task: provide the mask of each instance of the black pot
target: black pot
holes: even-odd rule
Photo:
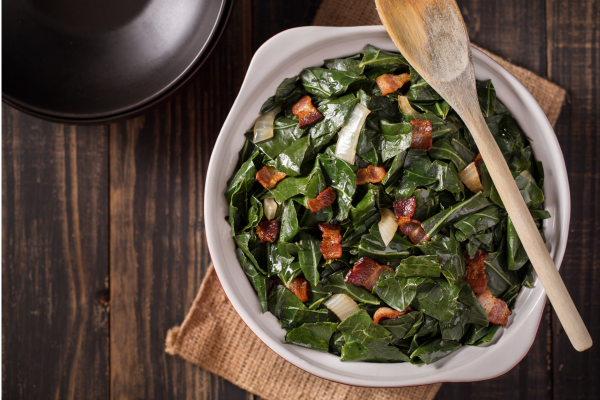
[[[231,10],[233,0],[6,0],[2,2],[3,101],[18,109],[41,118],[64,123],[105,123],[139,114],[169,97],[195,73],[214,47],[223,30]]]

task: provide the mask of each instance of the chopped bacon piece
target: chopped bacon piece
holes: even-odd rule
[[[410,76],[407,72],[399,75],[385,74],[378,77],[375,80],[383,96],[396,91],[402,87],[405,83],[410,82]]]
[[[270,221],[263,221],[256,227],[256,231],[262,243],[270,242],[275,243],[279,236],[280,228],[280,220],[272,220]]]
[[[290,283],[290,285],[286,287],[289,290],[301,301],[304,302],[308,301],[308,297],[310,289],[309,282],[305,278],[300,277],[293,279]],[[280,285],[285,286],[284,282],[280,279],[273,279],[269,281],[269,294],[275,286]]]
[[[373,317],[374,323],[379,324],[379,322],[388,319],[394,319],[404,315],[414,310],[410,306],[401,312],[387,307],[382,307],[378,309],[375,313]]]
[[[324,117],[312,104],[310,96],[306,95],[294,104],[292,108],[292,112],[294,115],[299,117],[299,128],[304,128],[309,125],[318,121]]]
[[[487,279],[484,262],[488,255],[483,250],[477,250],[474,259],[470,258],[467,251],[463,250],[464,259],[467,265],[465,282],[470,285],[474,293],[481,294],[486,290],[487,284]]]
[[[300,301],[304,302],[308,301],[308,293],[310,288],[309,283],[304,277],[299,277],[292,280],[288,288]]]
[[[477,297],[479,301],[482,305],[485,310],[489,320],[494,324],[499,325],[506,327],[508,321],[507,320],[508,316],[511,315],[511,311],[509,310],[507,305],[504,301],[493,296],[489,290],[485,290],[482,294],[478,294]]]
[[[345,278],[345,282],[358,286],[362,286],[368,290],[371,291],[382,273],[386,270],[394,271],[391,267],[378,264],[377,262],[366,257],[361,257],[354,265],[352,270],[349,271]]]
[[[317,212],[324,208],[332,205],[337,197],[335,190],[331,187],[329,187],[323,191],[314,199],[308,200],[308,204],[309,208],[312,212]]]
[[[431,149],[433,141],[431,137],[432,129],[432,125],[429,120],[421,119],[411,120],[411,124],[413,125],[412,132],[412,137],[411,148],[416,149],[429,151]]]
[[[263,168],[256,173],[256,180],[260,182],[263,187],[268,188],[274,188],[278,182],[287,176],[287,174],[277,170],[273,167],[269,166],[263,166]]]
[[[393,204],[393,208],[397,219],[401,217],[409,217],[409,218],[413,216],[416,208],[416,199],[413,195],[412,197],[410,197],[394,201]]]
[[[420,244],[423,240],[430,241],[425,231],[422,227],[419,221],[411,218],[415,211],[416,207],[416,198],[413,196],[408,198],[397,200],[393,202],[393,207],[400,230],[401,233],[409,237],[410,241],[414,244]]]
[[[381,166],[377,167],[377,166],[370,165],[366,168],[359,168],[357,175],[357,185],[362,185],[368,183],[378,183],[382,181],[386,174],[385,169]]]
[[[410,219],[410,222],[399,221],[400,232],[408,237],[411,242],[416,245],[420,243],[424,240],[426,241],[430,241],[430,237],[427,237],[426,231],[422,228],[421,224],[418,220]]]
[[[478,174],[481,180],[481,174],[480,165],[484,162],[481,155],[479,153],[473,162],[474,163],[477,170]]]
[[[342,257],[342,247],[341,245],[342,237],[340,233],[342,228],[339,226],[326,223],[319,223],[318,226],[323,233],[320,249],[323,255],[324,259],[336,259]]]

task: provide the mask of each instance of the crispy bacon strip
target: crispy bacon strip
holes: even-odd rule
[[[432,129],[432,125],[429,120],[421,119],[411,120],[411,124],[413,125],[412,132],[412,137],[411,148],[429,151],[431,149],[433,141],[431,137]]]
[[[304,128],[309,125],[318,121],[324,117],[312,104],[310,96],[306,95],[294,104],[292,108],[292,112],[294,115],[299,117],[299,128]]]
[[[482,305],[485,310],[489,320],[494,324],[499,325],[506,327],[507,323],[507,319],[511,312],[504,301],[493,296],[489,290],[485,290],[482,294],[478,294],[477,297],[479,301]]]
[[[407,72],[399,75],[387,74],[382,75],[376,78],[376,82],[383,96],[396,91],[402,87],[405,83],[410,82],[410,76]]]
[[[326,223],[319,223],[318,227],[323,233],[320,249],[323,255],[324,259],[328,260],[331,259],[336,259],[342,257],[342,247],[341,245],[342,237],[340,233],[342,228],[339,226]]]
[[[310,287],[309,283],[304,277],[299,277],[292,280],[288,288],[300,301],[304,302],[308,301],[308,296]]]
[[[419,221],[411,218],[415,211],[416,207],[416,199],[413,195],[412,197],[394,201],[393,206],[394,211],[401,233],[409,237],[409,240],[414,244],[420,244],[423,240],[430,241],[421,225]]]
[[[382,181],[386,174],[385,169],[381,166],[376,166],[370,165],[366,168],[359,168],[357,175],[357,185],[362,185],[368,183],[378,183]]]
[[[382,321],[388,319],[394,319],[413,311],[413,310],[410,306],[401,312],[387,307],[382,307],[378,309],[375,313],[373,317],[374,323],[378,324]]]
[[[272,220],[270,221],[264,221],[259,224],[256,228],[257,234],[262,243],[266,243],[267,241],[272,243],[276,242],[279,236],[280,228],[280,220]]]
[[[354,265],[352,270],[349,271],[345,278],[345,282],[358,286],[362,286],[368,290],[371,291],[382,273],[386,270],[394,271],[390,266],[380,265],[377,262],[366,257],[361,257]]]
[[[311,212],[317,212],[324,208],[332,205],[337,197],[335,190],[331,187],[329,187],[323,191],[314,199],[308,200],[308,205]]]
[[[465,282],[470,285],[474,293],[479,294],[483,293],[486,289],[487,285],[487,279],[484,262],[488,256],[483,250],[477,250],[474,259],[470,258],[467,251],[463,250],[464,259],[467,265]]]
[[[308,301],[310,287],[309,282],[305,278],[299,277],[292,280],[287,288],[289,290],[301,301],[304,302]],[[269,281],[269,294],[275,286],[280,285],[285,286],[283,281],[280,279],[273,279]]]
[[[287,176],[287,174],[277,170],[273,167],[269,166],[263,166],[263,168],[256,173],[256,180],[260,182],[263,187],[268,188],[274,188],[278,182]]]

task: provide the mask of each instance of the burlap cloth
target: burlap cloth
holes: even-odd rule
[[[237,314],[223,291],[212,264],[181,327],[174,327],[168,331],[166,342],[166,352],[183,358],[205,369],[266,400],[276,399],[379,400],[393,399],[398,400],[428,400],[434,398],[442,384],[394,389],[378,389],[353,387],[331,382],[314,376],[285,361],[265,345],[254,335]],[[380,24],[373,0],[324,0],[314,20],[312,25],[329,26],[352,26]],[[553,126],[556,122],[566,95],[563,89],[529,71],[514,65],[490,53],[485,52],[519,79],[538,101]]]

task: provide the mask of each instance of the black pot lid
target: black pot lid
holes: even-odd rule
[[[220,34],[230,9],[231,0],[4,0],[2,6],[3,100],[22,110],[44,118],[75,122],[104,121],[148,107],[173,90],[199,65]]]

